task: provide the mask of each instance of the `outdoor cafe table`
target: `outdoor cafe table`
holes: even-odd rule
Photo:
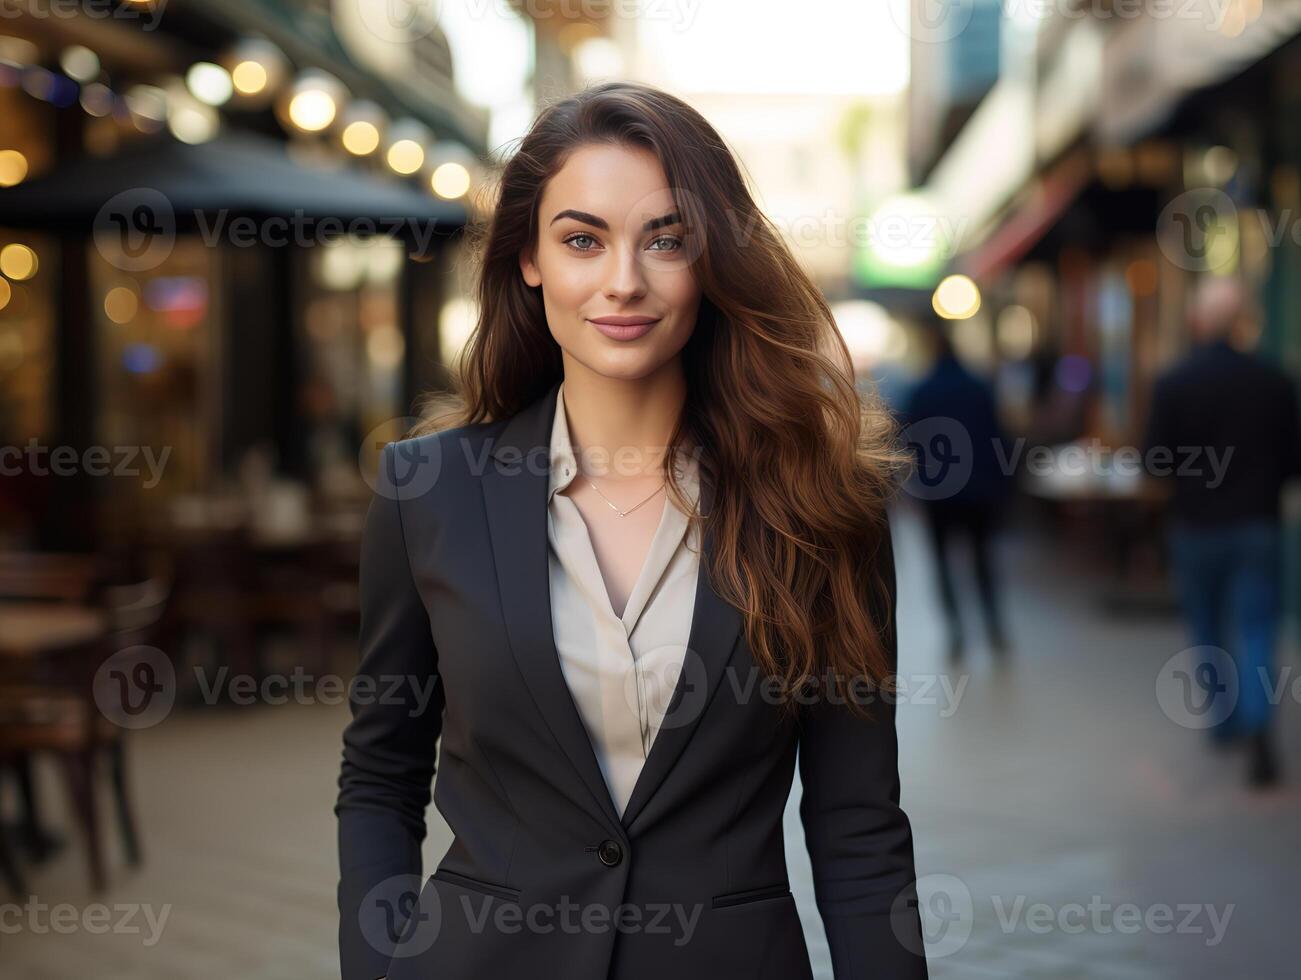
[[[45,655],[93,641],[105,635],[108,627],[107,618],[102,610],[88,606],[56,602],[21,602],[0,602],[0,658],[36,660]]]

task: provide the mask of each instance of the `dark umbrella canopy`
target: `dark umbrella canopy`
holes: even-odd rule
[[[283,142],[249,133],[225,134],[201,145],[188,145],[165,135],[142,141],[109,158],[83,156],[63,163],[44,175],[0,192],[0,226],[92,233],[126,231],[142,222],[184,230],[238,229],[230,223],[240,218],[279,219],[267,226],[281,230],[315,223],[323,232],[388,233],[418,237],[451,233],[466,223],[465,207],[423,193],[406,184],[344,168],[332,169],[291,158]]]

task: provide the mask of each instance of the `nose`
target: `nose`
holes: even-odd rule
[[[621,247],[610,251],[609,267],[604,290],[606,298],[614,302],[624,302],[637,299],[644,294],[646,287],[644,272],[636,247]]]

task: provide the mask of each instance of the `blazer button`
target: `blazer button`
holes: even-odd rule
[[[619,843],[613,840],[608,839],[601,842],[598,848],[598,858],[607,866],[612,867],[619,864],[623,855],[622,849]]]

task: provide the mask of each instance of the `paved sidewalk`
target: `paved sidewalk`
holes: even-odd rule
[[[1107,618],[1097,601],[1105,582],[1093,579],[1042,545],[1028,547],[1016,533],[999,546],[1010,587],[1007,610],[1016,651],[1012,664],[1000,671],[983,647],[971,650],[964,666],[950,671],[926,542],[916,517],[902,512],[895,523],[900,586],[901,674],[916,680],[914,702],[899,704],[903,801],[913,823],[932,977],[1135,978],[1278,980],[1297,977],[1298,944],[1291,931],[1301,889],[1301,852],[1294,838],[1301,821],[1301,712],[1290,693],[1280,706],[1285,787],[1255,796],[1243,786],[1244,759],[1210,751],[1203,733],[1176,725],[1157,704],[1157,678],[1167,660],[1188,645],[1177,620]],[[787,816],[788,855],[802,892],[801,911],[814,908],[794,795]],[[959,696],[935,705],[919,692],[928,672],[941,672]],[[979,636],[974,585],[963,594],[968,636]],[[804,915],[810,943],[826,956],[816,913]],[[1290,682],[1297,678],[1297,660],[1289,653],[1280,662]],[[833,976],[824,958],[817,976]]]

